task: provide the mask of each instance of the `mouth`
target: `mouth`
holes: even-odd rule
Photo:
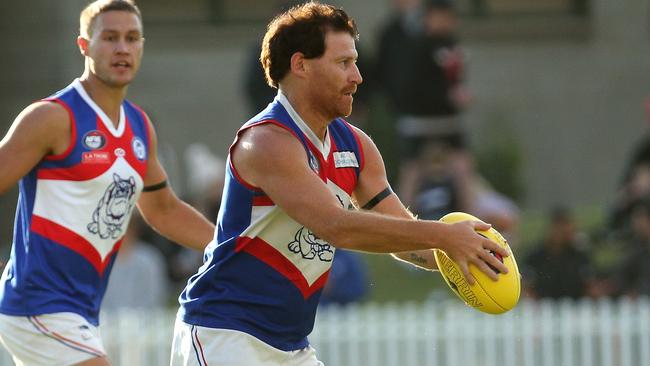
[[[118,61],[113,63],[110,65],[114,68],[122,70],[127,70],[132,68],[132,66],[129,62],[125,61]]]
[[[345,90],[343,91],[343,95],[351,97],[353,97],[356,92],[356,89],[352,89],[354,90]]]

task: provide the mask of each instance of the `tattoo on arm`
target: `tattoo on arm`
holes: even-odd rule
[[[424,266],[428,264],[428,263],[427,259],[415,253],[410,253],[410,258],[411,262],[419,264]]]

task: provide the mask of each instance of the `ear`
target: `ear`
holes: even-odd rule
[[[80,36],[78,36],[76,42],[79,48],[80,53],[84,56],[87,56],[89,40]]]
[[[291,72],[299,76],[301,76],[305,74],[306,70],[305,60],[304,54],[300,52],[295,52],[292,56],[290,60]]]

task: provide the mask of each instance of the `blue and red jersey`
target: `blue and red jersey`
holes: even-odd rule
[[[0,314],[24,316],[61,312],[73,312],[81,315],[92,324],[97,325],[100,305],[114,260],[142,187],[146,172],[150,141],[147,120],[142,110],[126,100],[122,103],[119,123],[116,127],[88,95],[77,78],[70,86],[43,100],[62,105],[68,112],[71,125],[71,143],[63,154],[45,156],[19,183],[19,193],[10,261],[8,262],[0,280]]]
[[[308,345],[307,335],[312,331],[320,295],[327,280],[335,251],[334,247],[291,218],[260,189],[251,185],[238,176],[236,168],[229,157],[226,169],[226,181],[217,223],[216,237],[206,249],[204,263],[196,275],[191,278],[181,295],[179,316],[185,323],[207,327],[236,330],[247,333],[278,349],[288,351],[302,349]],[[250,128],[264,124],[273,124],[288,130],[301,142],[304,148],[304,162],[338,198],[343,207],[351,208],[351,198],[364,163],[363,153],[359,139],[353,128],[341,118],[329,123],[325,139],[322,143],[295,111],[283,93],[279,95],[266,109],[242,126],[237,135]],[[286,192],[291,192],[292,186],[287,182]]]

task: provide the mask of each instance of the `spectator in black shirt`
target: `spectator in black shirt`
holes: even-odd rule
[[[640,200],[650,195],[650,97],[648,97],[645,104],[646,114],[646,131],[634,147],[626,165],[616,199],[610,211],[609,220],[609,227],[614,233],[623,234],[630,229],[630,218],[631,208]]]
[[[398,191],[403,202],[414,206],[419,187],[430,177],[423,176],[423,168],[420,162],[428,160],[422,156],[426,147],[432,144],[441,144],[450,149],[449,160],[466,160],[450,166],[467,166],[466,138],[460,118],[460,112],[470,99],[463,84],[463,56],[456,36],[457,20],[451,0],[425,0],[423,4],[413,0],[396,1],[398,12],[388,23],[380,37],[377,71],[376,75],[395,117],[395,125],[398,138],[399,164]],[[458,171],[453,173],[459,181],[469,180]]]
[[[643,295],[650,296],[650,195],[642,199],[638,200],[631,209],[631,224],[632,234],[630,237],[630,248],[626,257],[622,264],[618,278],[619,286],[622,294],[633,297]]]
[[[550,222],[544,237],[538,247],[533,250],[523,261],[522,276],[528,296],[535,298],[578,298],[588,294],[588,288],[592,275],[592,271],[589,258],[585,251],[585,243],[577,230],[575,220],[571,212],[564,208],[555,208],[550,214]]]

